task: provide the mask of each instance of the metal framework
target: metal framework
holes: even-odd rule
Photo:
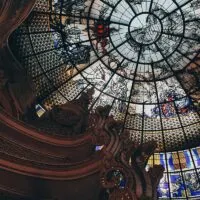
[[[27,59],[35,57],[42,71],[32,78],[36,80],[45,77],[52,86],[50,90],[38,96],[38,103],[44,104],[52,93],[59,93],[67,102],[69,94],[62,92],[61,88],[72,82],[78,90],[73,98],[77,98],[82,92],[91,87],[95,88],[94,100],[90,106],[91,110],[100,105],[110,104],[112,107],[110,113],[124,122],[124,128],[133,132],[133,140],[143,143],[147,140],[157,140],[159,144],[157,151],[161,153],[159,162],[165,162],[166,170],[166,179],[160,187],[160,198],[177,199],[191,199],[200,196],[200,150],[198,158],[194,158],[194,147],[199,145],[200,133],[199,129],[200,121],[199,105],[200,71],[200,58],[199,54],[200,44],[200,4],[198,0],[96,0],[89,1],[79,0],[50,0],[47,11],[33,11],[31,16],[43,15],[48,16],[49,24],[48,30],[31,31],[32,24],[27,22],[26,27],[28,31],[23,32],[22,35],[28,35],[34,54],[25,55],[20,59]],[[55,46],[39,51],[34,51],[36,45],[32,40],[32,35],[42,35],[50,34],[52,39],[50,42]],[[61,60],[59,64],[51,66],[48,70],[45,70],[37,57],[45,53],[54,54]],[[59,69],[64,65],[67,72],[71,72],[55,84],[56,76],[52,78],[48,75]],[[168,151],[173,151],[173,155],[177,154],[179,169],[171,171]],[[191,172],[196,178],[196,194],[189,188],[187,176]],[[190,159],[179,157],[182,149],[189,149],[184,152],[184,156],[187,152]],[[186,166],[188,161],[193,163],[193,168],[181,166],[184,158]],[[153,155],[152,163],[158,162]],[[180,176],[174,181],[174,176]],[[182,186],[175,190],[178,184]],[[190,127],[191,132],[187,132]]]

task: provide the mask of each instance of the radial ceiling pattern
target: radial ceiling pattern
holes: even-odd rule
[[[12,41],[15,51],[19,47],[16,54],[32,76],[37,88],[38,102],[48,109],[57,104],[61,104],[78,97],[81,93],[91,87],[95,88],[94,98],[90,106],[91,110],[100,105],[108,104],[112,106],[110,113],[124,122],[124,128],[130,130],[133,140],[143,142],[154,139],[158,141],[158,151],[168,151],[189,148],[199,145],[198,139],[200,138],[199,124],[200,120],[198,103],[200,98],[199,88],[200,84],[200,60],[199,56],[200,42],[200,4],[198,0],[101,0],[86,1],[82,0],[57,0],[45,1],[40,0],[28,20],[14,33]]]
[[[54,105],[61,104],[79,97],[81,93],[91,87],[95,88],[94,98],[90,106],[91,110],[100,105],[108,104],[112,106],[110,113],[124,122],[124,128],[129,130],[134,141],[139,142],[145,142],[149,140],[156,140],[158,144],[157,152],[149,159],[148,166],[161,163],[165,169],[164,175],[160,183],[158,190],[159,199],[195,199],[200,200],[200,148],[191,148],[199,145],[200,137],[200,117],[199,113],[200,91],[200,60],[199,56],[200,34],[200,5],[199,0],[96,0],[85,1],[81,0],[37,0],[36,5],[28,20],[23,25],[17,29],[10,39],[10,45],[12,50],[24,67],[32,77],[37,90],[37,103],[42,105],[46,109],[51,109]]]

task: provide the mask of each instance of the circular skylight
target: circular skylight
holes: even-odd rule
[[[199,145],[198,139],[200,134],[199,127],[200,123],[199,112],[200,93],[199,89],[200,83],[199,51],[200,45],[200,5],[198,0],[91,0],[53,0],[46,2],[43,11],[35,9],[27,23],[26,22],[24,32],[19,28],[13,43],[19,45],[18,57],[33,77],[37,90],[37,103],[47,109],[51,109],[54,105],[61,104],[79,97],[81,93],[94,86],[95,92],[90,107],[91,111],[100,105],[111,105],[111,113],[116,119],[124,121],[124,128],[129,130],[133,139],[138,142],[144,142],[150,140],[156,140],[159,146],[157,151],[168,151],[189,148]]]

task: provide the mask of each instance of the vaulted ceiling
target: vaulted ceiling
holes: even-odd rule
[[[29,18],[15,32],[10,39],[10,44],[14,53],[34,80],[37,92],[37,103],[41,104],[46,109],[51,109],[53,105],[62,104],[78,97],[82,92],[91,87],[95,88],[94,98],[90,106],[91,110],[100,105],[108,104],[112,106],[110,113],[124,122],[124,129],[130,130],[133,141],[142,142],[154,139],[158,141],[158,151],[169,151],[189,148],[199,145],[198,139],[200,138],[199,124],[200,120],[199,115],[199,72],[200,20],[200,6],[197,0],[189,1],[182,0],[176,1],[149,1],[145,0],[137,1],[114,1],[99,0],[87,1],[58,1],[54,0],[50,1],[38,0]]]

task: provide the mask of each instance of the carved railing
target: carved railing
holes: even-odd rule
[[[7,173],[12,173],[12,179],[16,179],[17,177],[26,175],[26,179],[21,183],[27,193],[28,189],[24,185],[32,182],[32,176],[42,181],[41,187],[44,188],[44,182],[61,181],[65,181],[65,185],[69,185],[75,181],[77,187],[81,190],[82,186],[89,177],[93,183],[94,179],[96,184],[92,191],[99,193],[100,184],[110,193],[109,200],[116,199],[128,199],[132,200],[147,199],[156,199],[156,188],[164,170],[161,166],[156,166],[147,172],[145,170],[145,166],[148,159],[155,149],[157,145],[153,142],[141,145],[138,145],[129,139],[129,133],[122,130],[122,123],[114,120],[112,116],[108,116],[109,110],[109,106],[97,108],[95,113],[89,115],[90,128],[87,135],[80,136],[75,141],[67,140],[56,139],[48,135],[43,135],[25,124],[16,120],[1,112],[0,117],[3,121],[2,126],[6,126],[11,129],[1,128],[1,133],[4,138],[4,151],[1,151],[0,169],[5,170],[4,177],[8,176]],[[81,142],[85,143],[86,139],[89,144],[104,145],[103,149],[99,153],[95,152],[80,162],[72,162],[68,159],[59,161],[54,156],[59,156],[62,148],[67,150],[65,155],[69,154],[68,148],[71,147],[74,155],[82,153]],[[59,151],[54,152],[53,161],[48,160],[47,152],[43,152],[45,148],[49,151],[56,146]],[[25,144],[28,137],[32,143],[27,155],[22,153]],[[8,149],[10,139],[15,142],[18,138],[18,145],[13,146],[14,149]],[[43,161],[34,160],[34,151],[39,158],[43,157]],[[49,190],[56,190],[48,185]],[[5,185],[0,182],[0,188]],[[16,191],[21,192],[16,185]],[[69,192],[65,197],[70,197]],[[37,142],[37,146],[31,146]],[[32,197],[33,193],[28,193]],[[19,147],[22,148],[20,152]],[[83,147],[86,148],[87,144]],[[75,145],[73,147],[73,141]]]
[[[93,115],[94,123],[94,130],[96,142],[100,145],[104,145],[103,151],[105,156],[104,156],[102,169],[100,175],[101,185],[109,194],[108,200],[119,200],[123,199],[128,200],[139,200],[146,199],[157,200],[157,194],[156,190],[165,169],[160,165],[156,165],[152,168],[147,171],[145,169],[148,159],[154,152],[157,146],[154,141],[139,145],[134,143],[130,138],[128,131],[122,131],[123,123],[119,121],[115,121],[112,116],[108,116],[109,106],[104,107],[98,107],[95,114]]]

